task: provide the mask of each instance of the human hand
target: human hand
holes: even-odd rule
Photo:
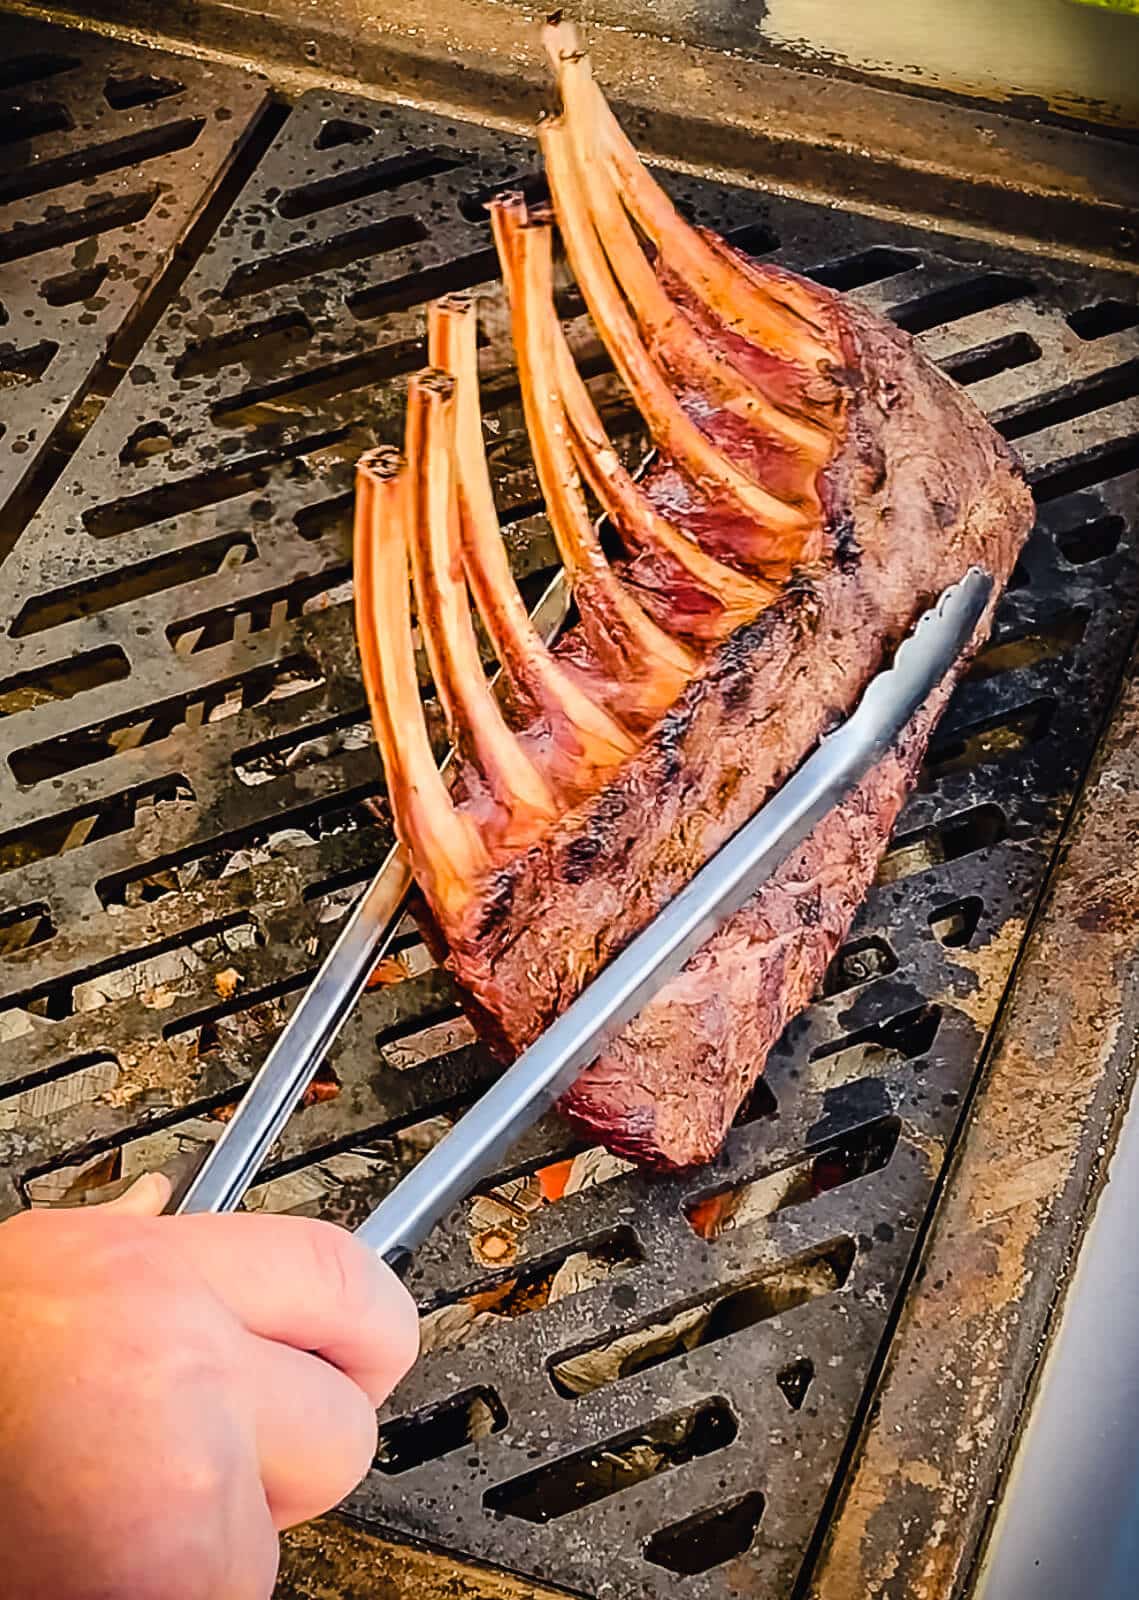
[[[0,1224],[0,1562],[5,1600],[266,1600],[273,1590],[278,1562],[277,1530],[317,1515],[338,1502],[366,1473],[376,1448],[376,1408],[410,1367],[419,1347],[415,1307],[397,1278],[353,1237],[330,1223],[265,1215],[161,1217],[170,1187],[154,1174],[109,1206],[29,1212]]]

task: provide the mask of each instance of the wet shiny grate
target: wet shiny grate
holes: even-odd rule
[[[6,51],[0,87],[0,266],[4,281],[0,319],[0,560],[145,334],[152,305],[159,304],[183,266],[178,252],[194,246],[194,224],[203,218],[267,103],[267,85],[252,77],[9,18],[3,24]]]

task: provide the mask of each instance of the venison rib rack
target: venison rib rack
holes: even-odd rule
[[[356,535],[358,639],[395,822],[427,907],[428,935],[454,975],[485,1038],[507,1059],[531,1041],[793,771],[826,730],[845,717],[928,604],[975,563],[1005,584],[1032,521],[1031,499],[1013,455],[969,400],[888,322],[780,268],[755,263],[679,216],[621,131],[568,24],[545,29],[563,111],[539,127],[554,217],[508,195],[491,203],[533,460],[580,619],[552,649],[537,636],[509,571],[482,444],[474,303],[453,295],[430,308],[428,370],[410,382],[404,454],[375,450],[359,464]],[[578,1081],[563,1110],[613,1150],[654,1167],[684,1167],[714,1156],[785,1023],[810,1000],[868,888],[953,682],[945,683],[874,771]],[[583,300],[653,444],[647,470],[633,477],[607,434],[554,310],[554,223]],[[458,758],[451,786],[438,774],[422,709],[413,643],[409,569],[417,623]],[[505,674],[506,709],[486,682],[471,611],[472,602]],[[626,552],[611,562],[598,531],[603,520]],[[955,674],[988,633],[991,607]]]

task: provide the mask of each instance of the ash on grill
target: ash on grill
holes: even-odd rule
[[[2,1207],[80,1197],[213,1137],[390,841],[354,654],[348,592],[352,461],[365,446],[397,435],[404,378],[424,361],[422,302],[445,290],[483,286],[489,340],[482,354],[488,445],[516,573],[538,584],[553,564],[504,345],[484,196],[536,171],[528,142],[349,95],[313,92],[285,111],[244,75],[11,21],[2,93],[16,132],[0,235],[0,496],[8,555],[0,611],[0,1193]],[[377,1466],[348,1507],[363,1522],[588,1594],[651,1595],[792,1594],[840,1465],[1028,918],[1136,624],[1135,484],[1139,466],[1139,314],[1131,284],[802,203],[676,177],[681,206],[741,243],[868,300],[919,337],[1023,451],[1041,511],[992,637],[944,721],[879,880],[813,1008],[791,1028],[712,1168],[659,1182],[581,1150],[554,1120],[527,1137],[502,1174],[440,1227],[413,1267],[429,1351],[385,1415]],[[489,1083],[493,1068],[467,1032],[451,987],[407,926],[248,1202],[355,1220]],[[637,449],[630,413],[571,292],[560,305],[609,427]]]

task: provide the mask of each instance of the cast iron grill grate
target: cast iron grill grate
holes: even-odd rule
[[[1022,450],[1040,499],[1040,519],[1002,608],[997,633],[951,706],[876,886],[817,1003],[788,1033],[717,1163],[685,1178],[652,1181],[581,1151],[556,1121],[535,1130],[494,1185],[452,1215],[415,1262],[430,1350],[385,1419],[375,1470],[348,1507],[366,1522],[582,1591],[617,1595],[791,1593],[839,1466],[1044,871],[1134,630],[1138,603],[1133,496],[1139,461],[1139,318],[1126,285],[821,208],[681,178],[670,187],[704,221],[889,311],[970,389]],[[352,460],[366,445],[398,435],[403,380],[423,359],[422,301],[448,288],[485,286],[487,434],[517,572],[537,584],[554,560],[521,435],[482,200],[498,186],[534,181],[534,151],[524,141],[348,96],[318,92],[295,105],[86,432],[5,562],[0,643],[0,1133],[6,1207],[80,1196],[213,1135],[390,840],[352,646],[348,546]],[[249,1203],[355,1219],[490,1079],[448,986],[409,926],[381,983],[368,994]],[[57,334],[19,313],[20,387],[2,396],[9,436],[34,425],[49,449],[106,354],[109,324],[92,325],[85,374],[60,401],[35,347]],[[71,158],[91,135],[58,124],[64,71],[40,79],[29,139]],[[122,87],[106,115],[131,117],[147,78],[183,82],[189,64],[116,49]],[[616,429],[630,426],[613,378],[598,364],[593,384]],[[189,191],[174,150],[145,163],[147,181]],[[217,117],[201,77],[197,110],[160,97],[146,115]],[[0,270],[0,301],[40,292],[11,258]],[[168,219],[168,249],[186,233],[190,204]]]
[[[110,373],[117,372],[145,327],[147,308],[248,135],[266,101],[266,84],[252,76],[8,18],[4,23],[5,58],[0,71],[0,269],[5,277],[0,317],[0,556],[6,555],[36,496],[37,481],[54,468],[97,407]]]

